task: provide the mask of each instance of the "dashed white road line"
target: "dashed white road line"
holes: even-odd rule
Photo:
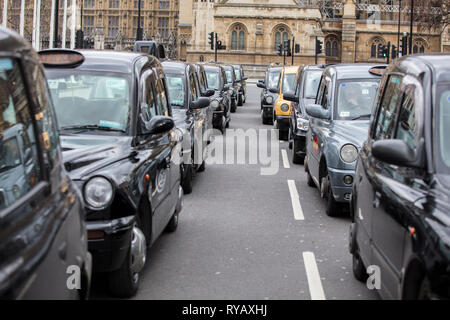
[[[319,271],[317,266],[315,256],[313,252],[303,252],[303,258],[306,271],[309,288],[311,300],[326,300],[320,277]]]
[[[281,149],[282,158],[283,162],[284,168],[288,169],[290,168],[290,164],[288,159],[287,152],[285,149]]]
[[[294,214],[294,218],[297,220],[304,220],[304,218],[303,211],[301,206],[299,197],[296,186],[294,180],[288,180],[288,185],[290,193],[293,210]]]

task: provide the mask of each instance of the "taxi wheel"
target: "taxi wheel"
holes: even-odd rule
[[[322,197],[326,197],[327,201],[326,214],[330,217],[334,217],[338,215],[339,204],[335,201],[332,191],[329,175],[327,173],[326,177],[322,178],[321,185],[321,195]]]
[[[178,226],[179,214],[178,212],[175,212],[171,218],[165,229],[165,231],[171,233],[176,231]]]
[[[204,172],[206,167],[206,164],[205,159],[200,166],[197,171],[200,172]]]
[[[238,100],[238,106],[243,106],[243,99],[242,94],[240,94]]]
[[[190,194],[192,191],[192,180],[193,172],[192,174],[193,168],[192,170],[192,165],[183,165],[183,176],[182,187],[185,194]]]
[[[354,276],[357,280],[361,282],[365,282],[367,280],[368,276],[368,275],[361,259],[357,251],[352,255],[352,268]]]
[[[231,104],[231,108],[230,109],[231,113],[235,113],[237,108],[237,103],[235,99],[233,99]]]
[[[267,118],[264,114],[264,112],[262,109],[261,112],[262,124],[267,124],[265,125],[269,124],[269,121],[268,116]]]
[[[313,188],[316,187],[316,186],[309,171],[307,171],[307,184],[308,186]]]

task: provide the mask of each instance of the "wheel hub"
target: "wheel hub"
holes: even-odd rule
[[[131,264],[130,268],[133,273],[136,274],[140,272],[144,266],[146,261],[146,255],[147,251],[146,240],[145,236],[141,230],[136,226],[134,226],[133,230],[130,253],[131,257]]]

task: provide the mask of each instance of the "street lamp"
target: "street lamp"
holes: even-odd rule
[[[399,6],[398,15],[399,13],[398,22],[398,33],[397,50],[397,55],[399,58],[400,54],[400,49],[399,51],[400,45],[400,32],[401,26],[400,28],[401,22],[401,4],[402,0],[399,0]]]
[[[414,0],[411,0],[411,8],[410,25],[410,34],[409,49],[409,53],[411,56],[412,52],[412,48],[413,32],[414,10]]]
[[[141,19],[141,0],[138,0],[138,13],[137,28],[136,37],[136,41],[140,41],[142,40],[142,36]]]

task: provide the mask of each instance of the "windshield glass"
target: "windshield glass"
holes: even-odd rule
[[[207,79],[208,89],[210,89],[219,90],[220,82],[220,73],[217,72],[213,70],[205,70]]]
[[[0,141],[0,172],[10,169],[17,166],[21,164],[20,153],[17,138],[12,138]]]
[[[169,93],[171,104],[174,107],[184,107],[185,105],[185,88],[183,79],[184,79],[183,75],[166,74],[167,80],[167,82]]]
[[[281,92],[285,93],[288,91],[295,92],[295,86],[296,74],[284,74],[283,85],[283,91]]]
[[[236,80],[240,80],[241,78],[240,70],[239,68],[235,68],[235,74]]]
[[[279,70],[272,70],[268,72],[267,71],[266,81],[266,85],[268,89],[273,88],[277,88],[281,71],[281,69],[277,69]]]
[[[439,149],[440,149],[440,170],[450,174],[450,113],[450,87],[447,83],[447,85],[442,85],[438,87],[438,99],[436,100],[439,104],[437,109],[439,122],[438,125]]]
[[[69,70],[47,70],[47,74],[49,85],[54,103],[59,126],[63,128],[87,126],[102,127],[120,130],[125,130],[127,126],[130,103],[130,81],[128,77],[104,72],[75,71],[71,69]]]
[[[379,85],[379,80],[360,80],[356,81],[344,81],[339,83],[338,88],[338,95],[336,111],[336,119],[345,120],[351,120],[360,116],[371,114],[373,104]]]
[[[225,71],[227,79],[227,83],[233,83],[233,81],[232,70],[230,69],[226,69]]]
[[[306,74],[304,86],[304,98],[308,99],[312,99],[316,98],[318,88],[322,74],[322,71],[310,71],[306,73]]]

